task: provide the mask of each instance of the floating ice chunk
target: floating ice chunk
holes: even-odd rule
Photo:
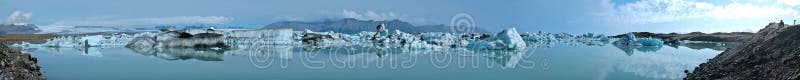
[[[179,30],[180,32],[189,33],[189,34],[194,35],[202,33],[210,33],[221,34],[225,34],[225,32],[224,31],[220,31],[212,29],[186,29],[182,30]]]
[[[206,47],[210,48],[215,47],[227,48],[228,46],[224,44],[225,39],[223,38],[221,34],[206,33],[202,33],[200,34],[192,36],[194,37],[184,38],[177,38],[165,41],[158,42],[164,45],[166,47],[196,47],[194,48],[201,47]]]
[[[144,48],[151,48],[155,46],[156,44],[155,40],[154,40],[151,38],[137,38],[135,39],[125,46],[127,46],[127,47]]]
[[[510,49],[517,48],[522,48],[526,47],[526,46],[525,42],[524,42],[519,34],[518,34],[516,29],[515,28],[511,28],[509,29],[503,30],[502,32],[498,33],[496,37],[493,39],[497,40],[501,40],[504,44],[505,43],[507,44],[503,46],[506,48],[512,48]]]
[[[537,47],[538,46],[548,46],[555,43],[556,42],[560,40],[556,38],[554,34],[541,32],[537,32],[539,33],[527,33],[521,34],[522,38],[526,41],[528,45],[526,46],[533,46]]]
[[[379,24],[377,27],[378,31],[377,34],[374,35],[374,38],[384,38],[388,37],[389,33],[388,29],[385,28],[387,27],[383,25],[385,24]]]
[[[421,40],[426,42],[426,43],[440,46],[447,47],[459,47],[467,45],[467,43],[464,43],[468,40],[464,39],[463,39],[459,36],[455,34],[449,33],[433,32],[429,32],[427,33],[423,33],[419,34],[419,36]]]
[[[331,32],[315,32],[308,30],[306,30],[302,35],[301,39],[302,43],[316,45],[344,45],[348,43],[349,42],[344,40],[347,40],[349,38],[353,38],[348,35],[339,33]],[[343,38],[343,37],[347,37],[348,38]]]
[[[45,47],[39,44],[33,44],[26,42],[22,42],[20,43],[16,43],[11,45],[10,47],[15,47],[20,49],[24,51],[27,50],[38,48]]]
[[[501,41],[497,40],[498,41],[481,41],[468,44],[467,47],[473,49],[504,49],[503,46],[503,45],[507,45]]]
[[[663,45],[663,41],[659,39],[653,38],[639,38],[637,39],[633,33],[629,33],[626,35],[627,36],[623,38],[614,42],[615,45],[622,45],[639,46],[661,46]]]
[[[178,32],[174,32],[170,31],[168,32],[163,32],[159,33],[153,37],[156,42],[159,42],[172,40],[177,38],[178,36],[179,38],[179,34]]]
[[[421,41],[410,41],[412,42],[408,42],[408,44],[405,44],[404,47],[406,48],[421,49],[431,49],[442,48],[441,46],[429,44],[426,43]]]
[[[641,39],[637,39],[636,42],[637,43],[638,43],[644,46],[661,46],[663,45],[663,41],[659,39],[653,38],[639,38]]]
[[[515,28],[510,28],[502,31],[496,34],[496,36],[490,38],[485,41],[480,41],[475,43],[471,43],[467,46],[471,48],[484,49],[516,49],[523,48],[527,47],[527,46],[522,38],[517,32]]]
[[[228,37],[226,38],[225,43],[228,44],[248,44],[267,45],[280,45],[293,44],[294,40],[293,37],[294,35],[292,30],[290,29],[262,29],[260,30],[242,30],[226,32],[224,35]]]
[[[149,32],[141,32],[143,33],[138,33],[133,35],[132,37],[134,38],[149,37],[154,37],[158,34],[150,32]]]
[[[102,45],[99,46],[122,46],[127,44],[135,38],[131,36],[126,34],[113,34],[111,35],[103,35],[102,34],[103,38],[101,41]]]
[[[621,39],[614,42],[615,45],[642,45],[637,43],[636,42],[635,35],[631,33],[629,33],[625,36],[627,37],[624,37]]]
[[[78,46],[76,42],[76,38],[75,38],[71,36],[67,36],[63,37],[58,37],[50,39],[49,38],[45,44],[44,42],[44,46],[51,47],[73,47]]]

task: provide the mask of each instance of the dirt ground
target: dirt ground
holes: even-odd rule
[[[45,39],[56,37],[58,35],[44,34],[0,34],[0,43],[7,44],[11,44],[21,42],[38,43],[44,43],[45,41]]]

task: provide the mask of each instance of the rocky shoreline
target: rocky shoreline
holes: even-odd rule
[[[753,34],[751,39],[744,41],[742,41],[744,44],[728,49],[707,62],[702,64],[693,71],[687,74],[686,80],[704,80],[711,79],[734,80],[798,80],[800,76],[800,49],[798,49],[800,43],[796,40],[800,40],[800,26],[796,25],[789,25],[777,23],[771,23],[763,29],[762,29],[757,33]]]
[[[23,53],[17,50],[12,49],[6,46],[2,43],[0,43],[0,45],[4,45],[0,47],[0,80],[44,80],[45,78],[40,71],[40,67],[37,63],[37,59],[26,53]]]

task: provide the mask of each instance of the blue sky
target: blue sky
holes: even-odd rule
[[[435,24],[449,24],[452,16],[458,13],[467,13],[473,16],[478,27],[496,31],[504,28],[515,27],[522,31],[531,32],[539,31],[581,33],[591,32],[613,34],[635,31],[668,32],[689,32],[696,31],[711,32],[756,31],[764,26],[769,22],[774,22],[782,19],[789,23],[798,15],[800,0],[716,0],[712,1],[698,0],[478,0],[474,1],[452,0],[0,0],[0,15],[10,15],[3,22],[8,23],[33,23],[43,27],[52,26],[66,26],[89,25],[114,26],[180,25],[185,24],[210,24],[248,26],[263,26],[276,21],[316,21],[328,19],[355,18],[365,20],[385,20],[398,19],[410,22],[416,25]]]

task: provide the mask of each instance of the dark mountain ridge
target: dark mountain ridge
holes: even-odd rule
[[[30,24],[21,25],[11,24],[0,24],[0,34],[30,34],[40,32],[40,30],[38,30],[36,25]]]

